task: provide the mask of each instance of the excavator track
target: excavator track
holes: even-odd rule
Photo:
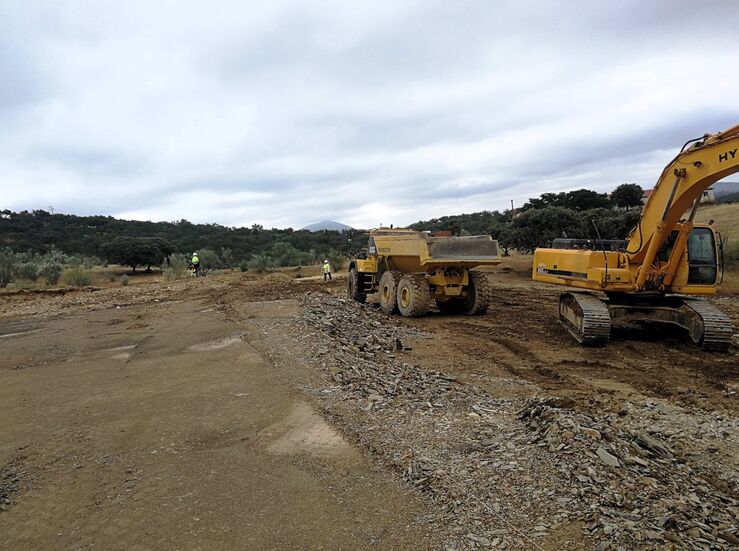
[[[586,293],[565,293],[560,296],[559,310],[560,314],[560,321],[563,325],[575,338],[580,343],[587,346],[604,346],[608,341],[610,336],[611,320],[607,306],[596,296]]]
[[[733,336],[733,328],[730,318],[707,301],[691,298],[683,297],[686,306],[699,318],[702,323],[703,329],[702,335],[696,343],[704,350],[726,352],[731,345]]]

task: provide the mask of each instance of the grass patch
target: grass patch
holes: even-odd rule
[[[190,274],[187,261],[181,256],[175,255],[170,255],[163,263],[163,277],[165,281],[187,278]]]
[[[66,284],[75,287],[80,288],[91,285],[92,279],[92,275],[89,269],[86,269],[81,266],[75,266],[62,271],[62,281]]]

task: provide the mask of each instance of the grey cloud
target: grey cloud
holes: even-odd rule
[[[595,3],[582,0],[565,5],[542,2],[377,2],[370,4],[276,2],[268,4],[216,3],[208,8],[185,2],[177,7],[141,3],[59,4],[2,6],[0,24],[0,75],[12,75],[0,89],[0,121],[15,121],[0,127],[0,192],[10,208],[38,208],[39,197],[54,196],[59,208],[80,213],[115,213],[153,219],[211,221],[227,224],[300,225],[318,219],[337,218],[363,225],[380,222],[408,223],[428,216],[467,210],[506,208],[508,202],[557,188],[588,186],[603,190],[627,180],[650,185],[672,153],[687,139],[737,123],[739,111],[732,105],[738,79],[732,69],[739,38],[734,29],[739,4],[721,0],[699,8],[686,1]],[[21,187],[34,191],[24,195],[13,191]]]

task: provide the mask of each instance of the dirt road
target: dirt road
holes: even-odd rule
[[[0,435],[0,501],[0,549],[355,549],[371,547],[409,549],[431,546],[429,537],[413,519],[425,509],[417,497],[374,466],[316,413],[310,401],[294,390],[304,374],[293,366],[271,364],[249,344],[249,331],[226,321],[210,300],[185,291],[180,299],[167,298],[154,288],[146,304],[127,306],[123,290],[110,302],[104,292],[68,298],[95,303],[58,309],[58,315],[11,318],[0,323]],[[293,306],[269,308],[272,317],[291,314]]]
[[[495,306],[482,317],[432,315],[414,320],[384,316],[374,304],[359,305],[343,298],[343,281],[294,280],[278,274],[261,279],[236,273],[199,280],[46,296],[20,295],[5,298],[0,320],[0,504],[0,548],[343,549],[729,549],[736,544],[739,507],[739,363],[735,346],[729,354],[707,354],[680,343],[679,334],[657,327],[645,341],[629,328],[618,329],[607,347],[595,350],[576,347],[554,318],[556,290],[530,282],[524,274],[499,272],[489,276],[495,289]],[[717,304],[739,323],[737,297],[722,297]]]

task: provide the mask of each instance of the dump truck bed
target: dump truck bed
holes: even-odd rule
[[[422,264],[427,265],[451,264],[470,265],[496,265],[500,263],[498,243],[489,236],[471,236],[467,237],[427,237],[428,258]]]
[[[384,229],[371,232],[370,252],[376,254],[386,257],[391,269],[408,273],[426,271],[430,268],[445,266],[467,268],[496,265],[500,263],[498,243],[488,235],[453,237],[433,237],[423,232],[400,229]]]

